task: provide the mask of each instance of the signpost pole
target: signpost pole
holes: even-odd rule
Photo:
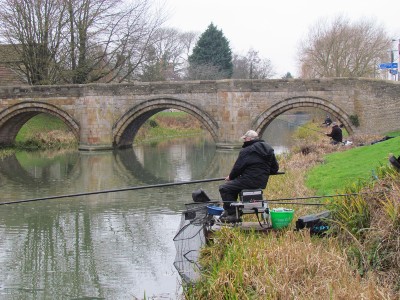
[[[400,64],[400,39],[398,39],[398,61]],[[397,81],[400,81],[400,78],[398,72],[397,75]]]

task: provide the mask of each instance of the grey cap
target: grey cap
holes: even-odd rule
[[[258,133],[255,131],[253,130],[249,130],[240,138],[244,140],[245,138],[249,138],[253,139],[258,138]]]

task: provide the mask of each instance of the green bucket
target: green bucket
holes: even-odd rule
[[[288,226],[291,222],[293,218],[294,214],[294,210],[292,209],[280,208],[270,209],[271,223],[272,221],[272,228],[277,229],[283,228]]]

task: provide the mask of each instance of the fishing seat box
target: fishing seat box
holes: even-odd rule
[[[323,220],[330,217],[330,211],[324,211],[316,214],[312,214],[300,217],[296,222],[296,230],[300,230],[305,228],[309,228],[310,230],[310,234],[313,235],[321,235],[329,229],[329,225]]]
[[[240,192],[240,200],[243,204],[243,213],[253,213],[262,212],[265,210],[263,198],[263,190],[261,189],[245,189]]]
[[[245,189],[240,192],[240,196],[241,202],[252,202],[253,200],[260,201],[258,200],[263,200],[263,193],[262,189]]]

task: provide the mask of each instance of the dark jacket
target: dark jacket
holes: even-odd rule
[[[341,128],[337,125],[334,125],[330,134],[327,134],[327,136],[331,137],[333,141],[338,142],[342,142],[342,132]]]
[[[229,175],[230,180],[238,179],[243,183],[247,184],[251,188],[265,188],[270,174],[275,174],[279,171],[279,166],[275,156],[273,148],[264,141],[259,139],[245,142],[244,143],[237,159]]]
[[[332,124],[332,120],[328,117],[327,117],[324,122],[323,124],[327,125],[328,126]]]

